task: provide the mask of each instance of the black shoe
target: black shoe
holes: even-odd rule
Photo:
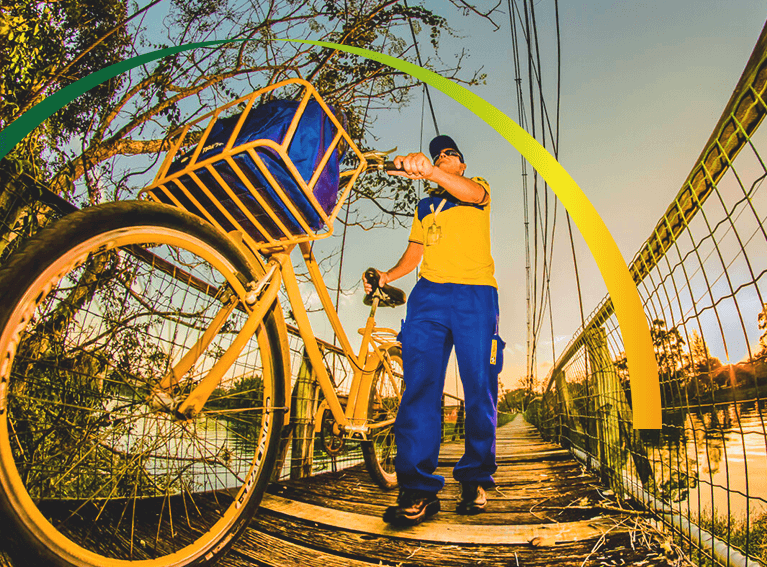
[[[436,493],[422,491],[413,489],[401,488],[398,498],[398,504],[387,508],[383,516],[384,522],[400,527],[415,526],[436,513],[440,510],[440,503]]]
[[[487,501],[485,490],[478,482],[460,482],[460,500],[456,508],[456,513],[466,515],[471,515],[478,514],[484,511]]]

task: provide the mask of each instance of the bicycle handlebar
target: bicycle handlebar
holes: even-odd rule
[[[390,171],[402,171],[402,169],[396,166],[393,161],[387,160],[383,162],[377,161],[372,161],[368,162],[367,170]]]

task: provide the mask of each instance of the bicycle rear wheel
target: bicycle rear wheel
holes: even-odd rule
[[[30,241],[0,271],[0,505],[19,563],[71,566],[118,566],[137,561],[153,566],[206,564],[226,550],[257,508],[275,462],[284,406],[284,373],[274,312],[270,312],[231,365],[199,415],[188,419],[174,411],[232,342],[247,317],[242,297],[257,271],[225,236],[194,216],[168,206],[142,202],[123,202],[96,207],[69,215]],[[161,402],[152,394],[160,381],[202,335],[233,293],[237,303],[210,345]]]
[[[368,419],[371,425],[396,419],[404,386],[402,367],[402,355],[401,348],[397,345],[392,345],[383,352],[393,373],[389,374],[383,364],[379,365],[374,374],[369,402]],[[397,485],[397,479],[394,467],[394,460],[396,456],[396,446],[393,423],[372,430],[368,440],[362,442],[362,450],[367,470],[375,482],[384,489],[394,489]]]

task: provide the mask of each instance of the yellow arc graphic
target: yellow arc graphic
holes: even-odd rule
[[[621,332],[630,373],[634,429],[660,429],[662,422],[658,370],[650,331],[638,291],[618,247],[598,213],[572,178],[550,153],[510,118],[485,100],[461,86],[435,73],[408,62],[369,50],[320,41],[280,40],[314,45],[351,53],[374,60],[405,72],[439,90],[471,111],[511,143],[545,180],[565,207],[580,231],[597,263],[610,295]]]
[[[577,225],[596,261],[610,294],[621,331],[630,372],[634,429],[660,429],[662,424],[658,372],[650,331],[638,292],[620,252],[603,221],[576,183],[558,162],[540,144],[500,110],[465,88],[421,67],[399,59],[369,50],[325,42],[302,40],[278,40],[309,44],[351,53],[380,62],[409,74],[446,94],[477,115],[515,147],[546,181],[561,201]],[[190,49],[213,46],[249,39],[204,42],[173,47],[138,56],[98,71],[78,81],[45,99],[5,128],[0,137],[0,157],[4,156],[25,136],[50,115],[81,94],[106,80],[143,63]]]

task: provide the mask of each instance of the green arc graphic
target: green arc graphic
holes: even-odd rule
[[[471,111],[506,139],[540,174],[556,194],[578,227],[595,259],[610,294],[621,331],[630,372],[634,429],[660,429],[662,423],[658,373],[649,326],[645,317],[639,294],[618,247],[598,213],[572,178],[549,152],[505,114],[477,95],[435,73],[408,62],[369,50],[325,42],[302,40],[279,40],[314,45],[351,53],[380,62],[404,72],[439,90]],[[187,50],[244,40],[224,40],[189,44],[165,49],[138,56],[98,71],[55,93],[38,104],[0,132],[0,160],[30,132],[55,112],[85,92],[107,80],[142,64]]]

